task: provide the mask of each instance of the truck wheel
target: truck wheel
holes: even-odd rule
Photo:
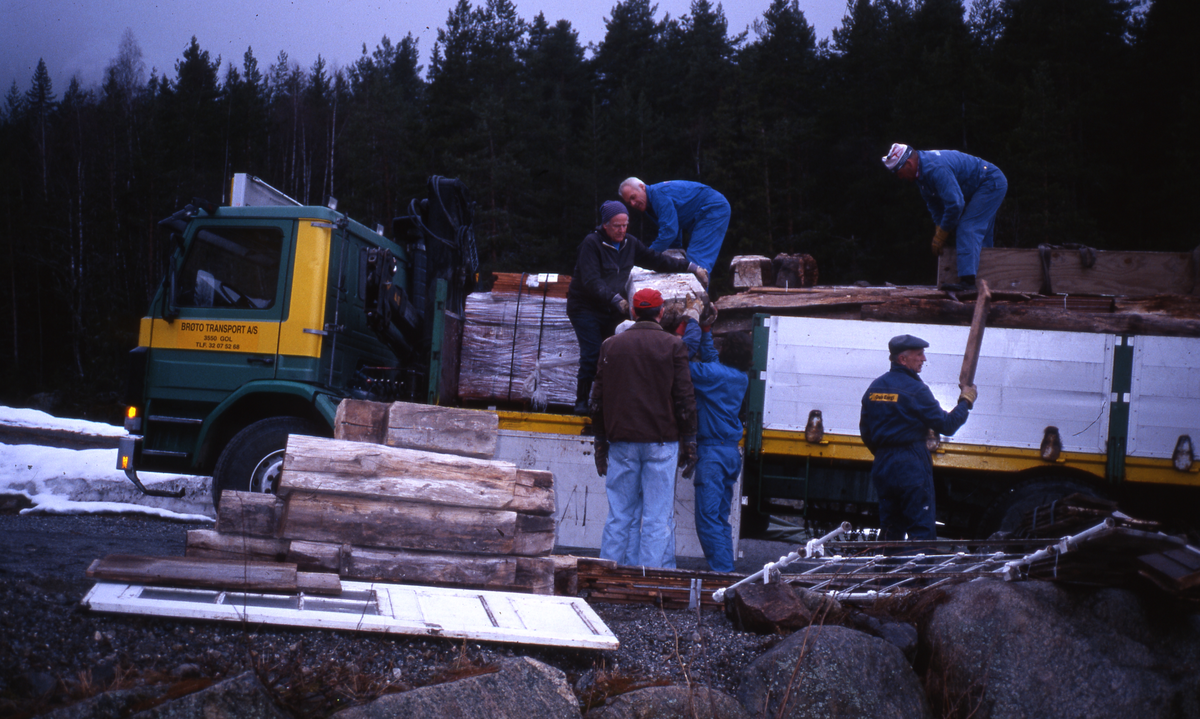
[[[996,499],[986,511],[980,524],[980,538],[986,538],[997,532],[1014,532],[1019,528],[1026,513],[1037,507],[1043,506],[1077,493],[1098,497],[1102,496],[1097,490],[1085,484],[1070,480],[1046,478],[1036,478],[1017,485]]]
[[[273,417],[254,422],[237,433],[222,452],[215,467],[213,478],[213,507],[219,507],[221,493],[226,490],[274,493],[278,486],[288,435],[293,434],[320,436],[327,434],[319,426],[308,420],[297,417]]]

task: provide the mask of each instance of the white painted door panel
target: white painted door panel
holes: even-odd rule
[[[95,611],[191,619],[231,621],[354,631],[425,635],[465,639],[596,649],[617,649],[619,641],[583,599],[490,591],[342,581],[343,595],[336,597],[322,597],[157,587],[105,582],[97,583],[82,602]]]

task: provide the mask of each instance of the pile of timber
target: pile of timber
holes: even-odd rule
[[[459,398],[470,401],[527,403],[538,409],[551,405],[572,405],[575,400],[575,385],[579,356],[578,342],[566,314],[566,293],[571,278],[564,275],[497,273],[490,291],[471,293],[466,299],[458,377]]]
[[[730,586],[743,577],[735,574],[619,565],[610,560],[580,557],[576,561],[576,589],[591,602],[619,603],[650,603],[669,609],[688,609],[694,595],[706,608],[724,606],[713,599],[713,591]]]
[[[334,439],[291,435],[286,449],[278,495],[232,492],[223,494],[215,530],[189,531],[186,556],[253,562],[284,561],[308,572],[331,572],[347,580],[419,584],[553,594],[556,560],[549,557],[555,540],[553,477],[549,472],[521,469],[510,463],[483,458],[495,454],[496,417],[493,413],[401,403],[386,404],[346,400],[340,405]],[[427,451],[432,444],[442,451]]]
[[[1161,525],[1154,521],[1134,518],[1119,512],[1117,502],[1089,495],[1076,493],[1049,504],[1033,508],[1025,513],[1020,524],[1014,531],[1014,536],[1055,539],[1078,533],[1111,517],[1121,526],[1152,532],[1158,531]]]
[[[1092,251],[1093,263],[1085,268],[1077,250],[997,249],[983,249],[977,278],[986,280],[993,293],[986,322],[989,327],[1168,336],[1200,336],[1200,278],[1197,254]],[[721,298],[715,303],[720,313],[715,332],[748,331],[756,314],[969,326],[974,310],[974,293],[948,293],[931,286],[853,286],[775,287],[764,283]],[[762,257],[734,258],[734,268],[743,267],[749,284],[756,271],[763,280]],[[939,283],[953,282],[956,278],[942,270],[953,265],[953,256],[944,253],[939,262]],[[1043,294],[1047,266],[1053,279],[1049,292]]]

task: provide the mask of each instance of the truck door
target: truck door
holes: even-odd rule
[[[173,272],[173,282],[165,288],[150,324],[148,342],[151,359],[148,363],[146,432],[143,456],[149,469],[155,455],[177,462],[195,451],[194,441],[204,417],[231,392],[249,382],[275,378],[281,323],[286,317],[286,293],[294,220],[247,220],[214,218],[194,222],[190,228],[186,253]]]

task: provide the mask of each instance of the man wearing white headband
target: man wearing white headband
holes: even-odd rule
[[[936,225],[931,247],[934,255],[940,255],[944,243],[952,233],[956,235],[956,255],[959,284],[944,286],[945,290],[956,291],[974,287],[982,247],[993,247],[995,217],[1007,190],[1007,179],[995,165],[973,156],[949,150],[917,151],[907,145],[896,143],[882,160],[886,168],[904,180],[915,181]]]

